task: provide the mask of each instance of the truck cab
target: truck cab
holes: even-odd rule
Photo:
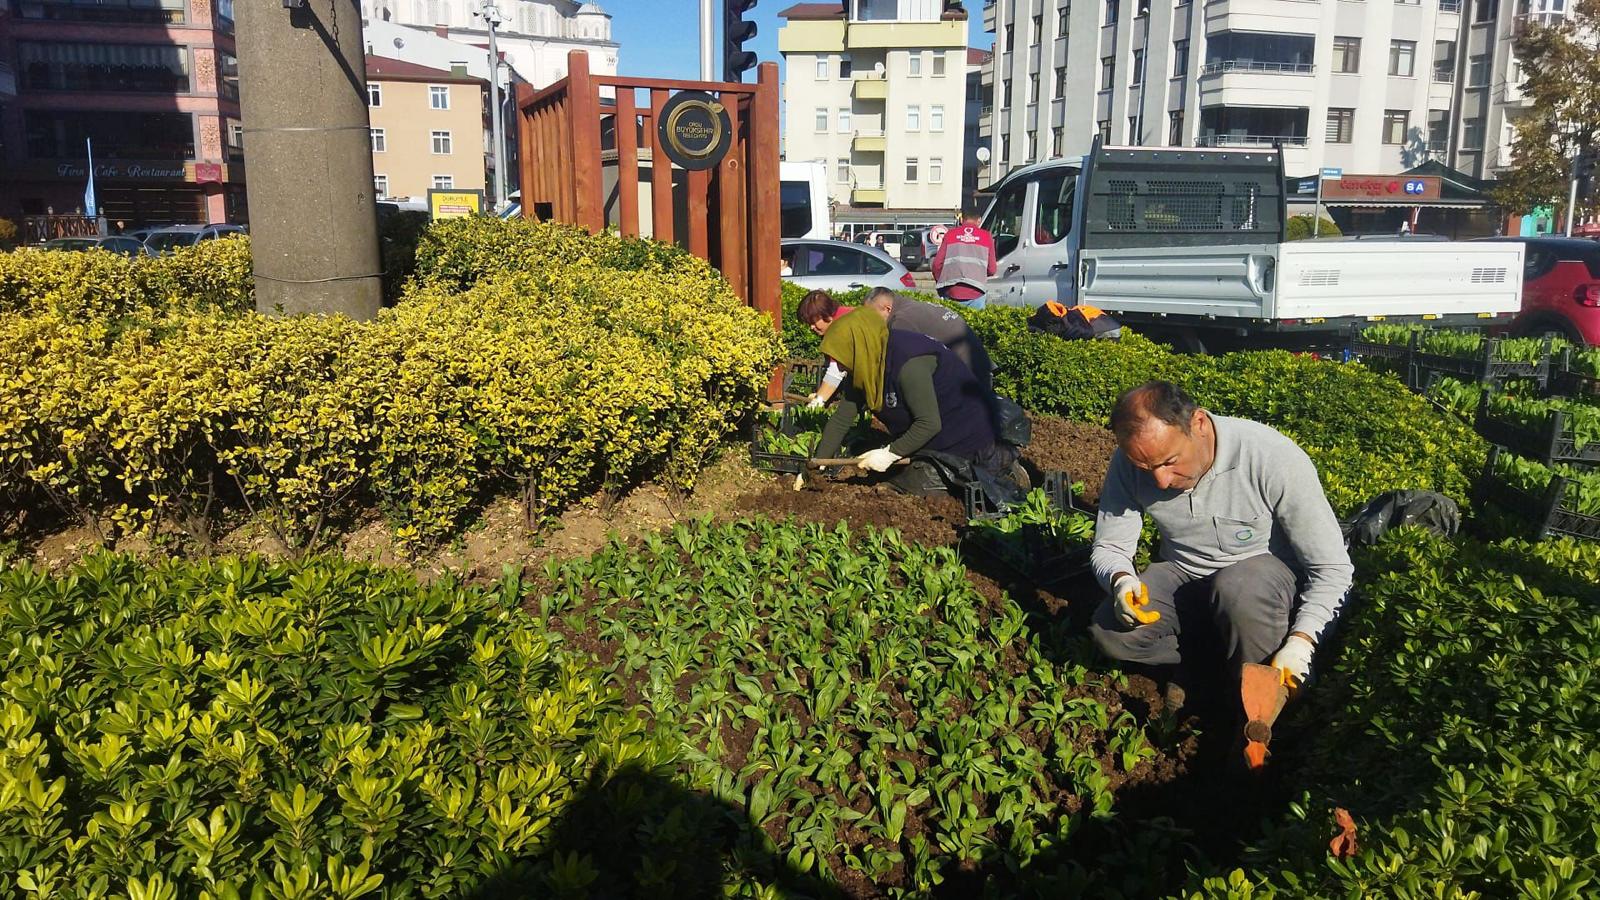
[[[1071,226],[1077,219],[1078,182],[1085,158],[1080,156],[1045,161],[1013,171],[997,185],[994,199],[983,220],[983,226],[994,237],[997,259],[996,275],[989,280],[989,302],[1010,305],[1033,306],[1074,297],[1078,253]]]

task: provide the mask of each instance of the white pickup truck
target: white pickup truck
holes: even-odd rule
[[[1520,311],[1523,249],[1520,243],[1456,242],[1397,237],[1392,240],[1310,240],[1285,242],[1285,184],[1278,150],[1097,147],[1087,156],[1056,159],[1017,169],[997,184],[983,223],[997,242],[998,271],[989,282],[990,303],[1033,307],[1048,301],[1094,305],[1126,322],[1172,335],[1200,350],[1205,340],[1266,333],[1342,331],[1370,321],[1431,321],[1441,324],[1481,323]]]

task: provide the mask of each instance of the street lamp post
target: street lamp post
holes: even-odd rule
[[[504,20],[495,3],[485,2],[474,14],[483,18],[487,24],[492,120],[492,156],[494,167],[495,197],[495,212],[505,207],[507,201],[506,178],[503,155],[504,137],[499,82],[499,61],[497,43],[497,28]]]

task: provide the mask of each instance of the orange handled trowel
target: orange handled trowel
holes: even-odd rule
[[[1290,679],[1285,672],[1273,666],[1245,663],[1241,678],[1241,696],[1246,719],[1244,734],[1246,740],[1244,752],[1250,770],[1257,771],[1264,767],[1272,734],[1272,726],[1286,704],[1290,691]]]

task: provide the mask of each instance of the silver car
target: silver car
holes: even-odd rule
[[[86,236],[57,238],[43,243],[42,249],[60,251],[84,251],[97,249],[120,254],[131,257],[142,256],[146,254],[145,248],[141,242],[131,237],[116,235],[109,236]]]
[[[783,279],[806,288],[839,292],[865,288],[885,287],[896,291],[916,287],[915,280],[907,269],[883,250],[862,244],[840,241],[797,238],[783,240],[781,244],[785,267],[791,272]]]
[[[244,228],[236,225],[218,224],[208,225],[174,225],[155,230],[145,239],[145,246],[150,255],[161,255],[169,253],[178,248],[192,246],[202,241],[222,238],[246,233]]]

